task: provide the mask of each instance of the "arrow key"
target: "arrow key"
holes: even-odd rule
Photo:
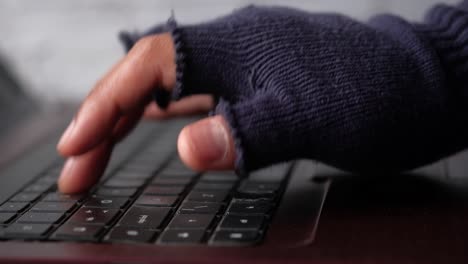
[[[201,229],[180,229],[176,230],[172,229],[167,229],[162,235],[159,241],[158,240],[159,243],[168,244],[178,244],[182,243],[187,244],[194,244],[201,243],[204,238],[205,234],[205,231]]]
[[[83,207],[78,210],[68,221],[68,223],[83,224],[93,224],[106,225],[115,218],[119,211],[118,209],[98,208],[91,208]]]

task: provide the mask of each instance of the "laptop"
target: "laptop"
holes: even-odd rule
[[[368,176],[351,175],[311,160],[301,160],[280,164],[253,172],[242,179],[232,172],[194,172],[183,165],[176,153],[176,138],[180,129],[194,118],[152,122],[143,121],[128,138],[118,145],[101,181],[85,194],[65,195],[57,192],[56,183],[63,161],[56,152],[55,144],[77,107],[74,103],[44,104],[27,94],[8,73],[6,66],[0,66],[1,145],[0,160],[0,262],[9,263],[302,263],[468,263],[468,154],[464,153],[417,170],[400,175],[388,175],[384,170],[379,174]]]

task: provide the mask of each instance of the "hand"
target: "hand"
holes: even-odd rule
[[[57,147],[59,152],[68,158],[59,179],[59,190],[65,193],[76,193],[84,191],[95,184],[105,169],[114,144],[126,136],[143,116],[148,118],[159,119],[176,116],[206,112],[212,108],[213,102],[210,96],[199,95],[185,98],[169,105],[168,109],[164,110],[159,109],[150,99],[154,88],[170,90],[174,87],[176,78],[175,52],[171,34],[161,34],[143,38],[137,42],[128,54],[111,69],[95,86],[85,100],[71,123],[64,133]],[[232,169],[235,157],[232,138],[227,124],[221,116],[213,116],[199,121],[187,126],[182,130],[178,140],[178,150],[183,161],[195,170],[218,169]]]

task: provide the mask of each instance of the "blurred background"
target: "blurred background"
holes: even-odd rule
[[[179,23],[194,23],[225,14],[236,8],[251,4],[291,6],[307,10],[321,12],[325,11],[340,12],[360,20],[366,20],[372,15],[387,12],[398,14],[413,21],[421,21],[428,8],[438,2],[456,3],[460,0],[395,0],[391,1],[373,0],[293,0],[273,1],[259,0],[255,1],[237,0],[224,1],[220,0],[173,0],[169,1],[157,0],[84,0],[77,1],[57,0],[0,0],[0,53],[6,60],[12,71],[26,88],[35,95],[47,100],[78,100],[84,97],[97,79],[107,71],[123,54],[123,49],[116,37],[119,30],[142,30],[156,23],[165,22],[173,10]]]

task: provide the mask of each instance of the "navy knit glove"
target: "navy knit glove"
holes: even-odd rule
[[[286,8],[270,7],[248,7],[207,23],[190,26],[177,26],[173,20],[165,26],[159,26],[142,35],[171,31],[176,45],[177,55],[177,84],[171,97],[176,100],[189,94],[209,93],[221,98],[214,112],[223,115],[230,125],[235,138],[237,155],[236,168],[241,171],[248,171],[274,163],[299,158],[312,158],[346,170],[361,172],[390,172],[413,168],[451,154],[468,146],[466,94],[468,63],[468,13],[465,4],[457,7],[437,6],[429,14],[424,25],[410,24],[395,16],[379,16],[364,24],[336,14],[314,14]],[[141,35],[126,35],[127,44],[130,48]],[[160,92],[156,96],[159,104],[164,106],[169,98]]]

